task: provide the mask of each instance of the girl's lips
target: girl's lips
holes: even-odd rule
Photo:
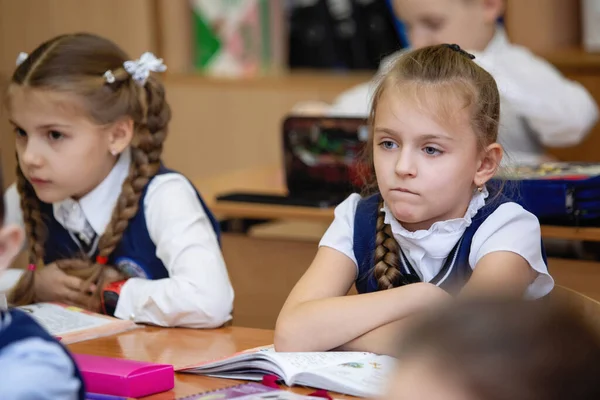
[[[50,182],[50,181],[38,178],[33,178],[33,177],[29,179],[30,183],[36,185],[46,184]]]

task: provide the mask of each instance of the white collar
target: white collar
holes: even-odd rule
[[[65,219],[74,220],[75,226],[80,225],[82,228],[77,230],[82,230],[84,225],[86,220],[97,235],[102,235],[110,221],[111,216],[121,191],[122,185],[129,173],[129,169],[131,162],[131,157],[130,148],[123,152],[110,172],[104,180],[90,192],[80,199],[78,202],[70,198],[64,200],[53,204],[53,213],[58,222],[68,229]]]
[[[408,246],[414,249],[420,249],[415,253],[419,253],[421,257],[427,255],[434,258],[445,258],[464,233],[468,226],[472,223],[472,219],[485,204],[485,199],[490,195],[485,186],[482,192],[476,191],[473,196],[463,217],[454,219],[435,222],[429,229],[425,230],[410,231],[403,227],[384,203],[382,210],[385,213],[384,222],[391,225],[392,232],[395,239],[403,246]]]

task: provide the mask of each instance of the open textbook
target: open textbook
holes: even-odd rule
[[[77,307],[56,303],[38,303],[29,305],[17,307],[19,309],[28,313],[32,317],[51,334],[60,338],[64,344],[68,344],[103,336],[110,335],[139,327],[132,321],[119,319],[112,317],[91,312]]]
[[[281,378],[287,386],[301,385],[362,397],[375,397],[381,395],[385,389],[387,378],[395,364],[395,358],[366,352],[300,352],[296,353],[276,352],[271,345],[251,349],[223,358],[178,369],[178,372],[186,372],[225,378],[248,380],[261,380],[264,375],[272,374]]]

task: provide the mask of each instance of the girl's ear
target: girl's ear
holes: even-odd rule
[[[477,170],[474,179],[474,184],[479,187],[488,181],[496,174],[501,162],[503,154],[503,149],[501,145],[497,143],[493,143],[486,148],[482,153],[481,159],[479,161]]]
[[[109,152],[114,155],[120,154],[122,152],[131,144],[134,134],[134,121],[129,117],[125,117],[112,124],[109,129],[108,136],[108,144]]]
[[[504,13],[505,0],[482,0],[483,14],[487,23],[496,23],[499,17],[503,15]]]

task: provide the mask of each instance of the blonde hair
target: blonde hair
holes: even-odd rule
[[[120,241],[130,219],[137,214],[142,191],[149,181],[159,171],[161,155],[171,115],[170,107],[166,101],[164,86],[151,75],[143,87],[137,85],[123,66],[124,62],[130,59],[115,43],[99,36],[81,33],[55,37],[36,48],[16,70],[12,77],[11,85],[72,93],[80,97],[89,118],[100,125],[110,124],[124,117],[132,118],[134,125],[134,136],[131,147],[132,163],[128,176],[123,185],[109,223],[98,242],[98,257],[108,259]],[[39,268],[43,267],[45,253],[46,227],[40,208],[40,201],[18,165],[17,170],[17,186],[20,196],[29,248],[29,263]],[[96,283],[99,292],[103,284],[103,269],[107,266],[82,256],[78,258],[57,260],[57,266],[69,274],[85,280],[84,287],[89,287],[90,282]],[[36,301],[34,286],[35,271],[27,270],[11,293],[8,300],[14,305],[29,304]],[[115,80],[109,84],[104,77],[104,72],[112,70]]]
[[[415,101],[420,102],[422,94],[434,92],[435,104],[429,104],[434,110],[426,110],[442,120],[447,120],[450,111],[446,100],[460,100],[464,109],[468,110],[470,125],[477,136],[479,150],[497,141],[500,112],[500,99],[496,82],[489,73],[472,61],[471,56],[455,45],[442,44],[422,48],[403,54],[396,58],[381,76],[373,96],[369,119],[371,133],[364,152],[365,162],[369,169],[365,186],[365,194],[376,192],[377,184],[373,159],[373,131],[378,105],[384,93],[410,93],[416,96]],[[399,247],[392,234],[390,225],[384,223],[384,212],[378,212],[376,228],[376,245],[373,272],[378,284],[379,289],[387,289],[407,283],[399,270]],[[379,210],[384,206],[381,200]]]

